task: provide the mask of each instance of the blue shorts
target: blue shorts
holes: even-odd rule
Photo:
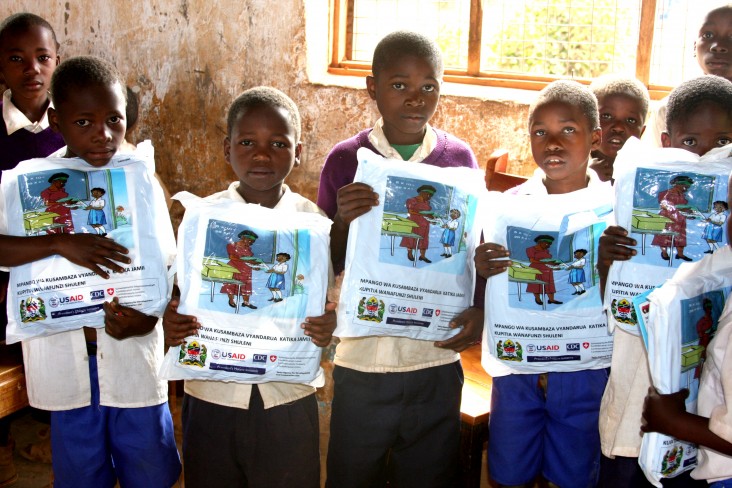
[[[729,479],[720,480],[709,484],[709,488],[732,488],[732,478],[727,478]]]
[[[175,484],[181,473],[181,464],[175,441],[172,419],[167,402],[156,406],[137,408],[119,408],[100,406],[96,356],[89,356],[92,402],[90,406],[69,410],[51,412],[51,427],[52,457],[55,488],[97,488],[114,487],[118,479],[121,487],[135,487],[168,488]]]
[[[489,472],[492,478],[502,485],[518,485],[530,483],[540,474],[553,483],[564,488],[595,486],[598,478],[600,459],[599,416],[600,404],[608,376],[608,369],[602,369],[565,373],[547,373],[546,389],[539,386],[539,374],[517,374],[493,378],[491,410],[489,427],[490,437],[488,451]]]

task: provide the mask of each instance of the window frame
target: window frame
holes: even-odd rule
[[[483,0],[470,0],[470,15],[468,39],[468,61],[466,70],[446,69],[444,75],[444,81],[464,84],[533,90],[540,90],[549,83],[563,77],[538,76],[519,73],[493,72],[480,70],[482,29]],[[328,73],[335,75],[360,76],[364,77],[371,74],[371,67],[369,63],[352,61],[353,17],[355,0],[330,0],[331,13],[329,21],[331,37]],[[660,99],[668,95],[672,87],[664,85],[649,84],[654,30],[657,0],[641,0],[641,8],[639,26],[639,38],[636,53],[636,63],[635,76],[647,86],[652,99]],[[592,79],[574,78],[581,83],[589,84]]]

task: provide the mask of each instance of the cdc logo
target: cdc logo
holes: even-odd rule
[[[425,317],[432,317],[434,312],[433,309],[429,308],[423,308],[422,311],[422,316]]]
[[[105,296],[105,294],[104,290],[94,290],[90,292],[90,299],[93,300],[104,300]]]
[[[265,354],[254,354],[253,357],[252,361],[255,363],[263,363],[263,364],[267,362],[267,355]]]
[[[569,351],[579,351],[580,349],[580,344],[578,343],[567,343],[566,346],[566,350]]]

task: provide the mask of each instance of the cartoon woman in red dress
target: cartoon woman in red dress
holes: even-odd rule
[[[410,220],[419,225],[411,231],[420,236],[418,244],[416,238],[408,237],[403,237],[399,246],[407,248],[408,258],[411,262],[415,260],[414,250],[419,248],[419,260],[431,264],[431,260],[426,257],[425,254],[429,244],[429,237],[430,223],[426,217],[425,213],[431,210],[430,200],[437,190],[432,185],[422,185],[417,190],[418,196],[407,199],[406,204]]]
[[[670,259],[669,252],[671,245],[673,234],[673,244],[676,249],[676,258],[686,261],[692,261],[692,259],[684,255],[684,249],[687,243],[686,234],[686,222],[687,218],[680,207],[688,204],[686,194],[693,181],[689,176],[679,175],[671,179],[670,184],[672,187],[658,194],[658,199],[660,206],[659,214],[672,220],[665,225],[665,231],[669,233],[668,235],[655,235],[652,241],[652,245],[661,247],[661,255],[662,259],[667,261]]]
[[[69,177],[67,173],[54,173],[48,180],[50,187],[42,191],[40,195],[46,206],[46,212],[51,212],[59,215],[53,219],[53,223],[62,226],[46,230],[47,234],[64,233],[74,233],[74,228],[71,216],[71,209],[62,202],[59,204],[59,200],[68,199],[69,195],[65,190],[65,185]],[[72,200],[66,200],[68,203]]]
[[[229,306],[235,309],[237,305],[236,300],[237,289],[239,286],[239,293],[243,299],[243,306],[253,309],[258,308],[254,305],[249,303],[249,299],[252,292],[252,269],[242,258],[254,256],[250,246],[257,240],[258,235],[250,230],[244,230],[238,234],[239,241],[227,244],[227,253],[229,257],[228,265],[235,267],[239,272],[233,274],[233,279],[241,282],[241,285],[233,284],[224,284],[220,291],[227,294],[229,299]]]
[[[562,304],[563,302],[554,300],[554,295],[556,291],[554,280],[553,271],[546,261],[552,258],[549,248],[554,241],[554,237],[547,235],[539,235],[533,241],[537,244],[526,249],[526,254],[529,259],[531,267],[542,272],[535,278],[544,282],[543,291],[547,296],[549,304]],[[535,302],[539,305],[543,305],[541,293],[543,285],[532,283],[527,285],[526,292],[534,294]]]

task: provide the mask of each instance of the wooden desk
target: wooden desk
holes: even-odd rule
[[[3,343],[0,344],[0,418],[7,416],[29,405],[28,401],[22,357],[20,344],[9,346]]]
[[[481,345],[477,344],[471,347],[461,353],[461,360],[465,378],[462,394],[461,411],[461,443],[460,450],[461,466],[463,477],[463,486],[471,488],[480,488],[483,446],[488,440],[488,423],[490,410],[492,379],[483,369],[480,363],[481,355]]]

